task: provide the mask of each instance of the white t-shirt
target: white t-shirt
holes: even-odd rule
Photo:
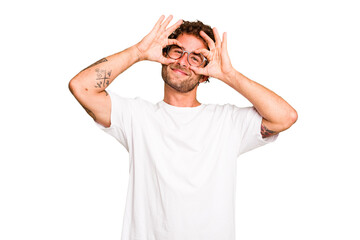
[[[278,135],[263,139],[260,132],[262,118],[253,107],[240,108],[230,104],[221,105],[211,104],[202,104],[196,107],[176,107],[162,101],[154,104],[140,98],[125,98],[109,91],[112,106],[111,111],[111,126],[107,128],[97,124],[103,130],[117,139],[128,151],[130,163],[128,191],[122,231],[122,240],[235,240],[235,220],[236,160],[243,153],[272,141],[276,139]]]

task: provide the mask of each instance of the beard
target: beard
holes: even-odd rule
[[[202,76],[200,75],[195,75],[189,70],[185,68],[183,68],[177,64],[172,64],[168,65],[162,65],[162,77],[165,83],[166,84],[175,90],[182,93],[186,93],[191,91],[197,86],[200,84],[199,80],[200,80]],[[184,75],[175,73],[174,72],[173,70],[180,70],[185,73]]]

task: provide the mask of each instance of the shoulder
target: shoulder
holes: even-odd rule
[[[144,106],[146,107],[150,107],[155,105],[150,102],[137,96],[138,97],[124,97],[114,92],[109,90],[108,92],[109,94],[113,105],[122,106],[126,106],[131,108]]]
[[[226,103],[222,104],[203,104],[205,105],[204,110],[205,108],[206,112],[211,112],[215,114],[219,114],[233,118],[243,118],[241,119],[257,117],[259,115],[258,114],[255,108],[251,106],[247,107],[240,107],[234,104],[230,103]]]

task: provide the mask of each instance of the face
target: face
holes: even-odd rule
[[[202,75],[197,75],[189,68],[190,66],[187,60],[187,52],[181,58],[177,59],[175,63],[168,65],[162,65],[162,77],[165,83],[175,90],[179,92],[184,93],[191,91],[201,82],[207,79]],[[201,48],[206,48],[204,41],[192,35],[185,34],[181,34],[177,39],[183,46],[185,50],[191,52]]]

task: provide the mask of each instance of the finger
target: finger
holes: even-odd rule
[[[220,47],[221,45],[221,39],[219,34],[216,28],[214,26],[213,31],[215,38],[215,43],[216,47]]]
[[[198,49],[194,51],[197,55],[198,54],[201,53],[204,57],[209,58],[210,57],[210,53],[211,53],[208,49],[202,48],[204,49]]]
[[[213,40],[203,31],[200,31],[200,34],[203,39],[204,39],[207,44],[209,48],[210,49],[211,49],[215,48],[215,44]]]
[[[159,28],[165,17],[163,14],[158,20],[154,27],[153,28],[154,31],[157,31]]]
[[[178,40],[174,39],[168,39],[167,44],[168,45],[176,45],[180,47],[184,47],[182,45]]]
[[[162,23],[160,28],[162,32],[163,31],[164,31],[169,23],[170,23],[173,17],[172,15],[169,15],[166,20],[165,20],[163,24]]]
[[[167,65],[171,64],[176,62],[176,60],[170,58],[162,57],[159,62],[162,64]]]
[[[166,30],[166,35],[168,36],[176,30],[183,22],[183,20],[178,20],[177,22]]]
[[[227,49],[227,33],[225,33],[227,32],[223,33],[223,40],[221,50],[222,59],[223,63],[227,65],[231,65],[230,60]]]
[[[223,34],[223,40],[221,44],[222,51],[227,51],[227,34],[225,31]]]
[[[195,66],[190,66],[190,68],[193,72],[194,71],[195,74],[202,75],[206,75],[207,77],[206,70],[204,68],[194,67]]]

